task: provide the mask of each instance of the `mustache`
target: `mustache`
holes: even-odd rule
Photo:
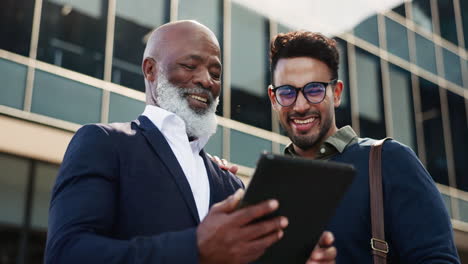
[[[309,111],[305,113],[300,113],[294,112],[288,115],[288,118],[302,118],[307,116],[311,116],[311,115],[320,117],[321,115],[319,111]]]
[[[200,94],[207,95],[208,97],[208,103],[210,103],[210,104],[216,99],[212,93],[211,90],[208,89],[200,86],[192,88],[187,88],[181,89],[181,92],[182,96],[186,97],[190,94]]]

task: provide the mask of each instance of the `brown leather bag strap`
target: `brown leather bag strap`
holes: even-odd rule
[[[387,256],[389,249],[388,244],[385,240],[384,225],[384,213],[383,194],[382,185],[381,162],[381,158],[382,148],[385,141],[392,138],[385,138],[374,143],[370,149],[369,160],[369,174],[370,196],[370,208],[372,231],[372,237],[370,243],[373,256],[374,264],[387,264]]]

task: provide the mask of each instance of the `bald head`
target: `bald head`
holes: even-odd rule
[[[157,60],[161,59],[161,56],[168,52],[175,43],[185,43],[186,45],[190,45],[191,41],[199,41],[203,39],[206,41],[211,42],[210,45],[215,45],[219,50],[219,43],[214,33],[210,29],[196,21],[192,20],[183,20],[165,24],[159,27],[152,32],[148,39],[144,53],[143,60],[146,58],[151,57]]]
[[[220,47],[217,39],[213,32],[205,26],[195,21],[189,20],[184,20],[166,24],[153,31],[149,37],[144,54],[142,68],[144,74],[147,99],[147,104],[156,104],[158,81],[167,80],[171,84],[181,88],[187,88],[200,87],[211,91],[214,98],[219,97],[220,87],[221,63]]]

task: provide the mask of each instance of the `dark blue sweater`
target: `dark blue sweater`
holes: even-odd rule
[[[395,141],[391,140],[385,143],[382,154],[382,168],[385,220],[385,236],[390,248],[389,255],[390,263],[460,263],[454,243],[451,222],[441,196],[432,179],[411,149]],[[344,197],[327,228],[334,233],[338,252],[337,263],[372,263],[370,244],[371,235],[368,172],[368,165],[370,145],[375,141],[370,139],[361,139],[358,143],[348,146],[343,153],[334,156],[331,160],[354,165],[357,170],[357,177]]]

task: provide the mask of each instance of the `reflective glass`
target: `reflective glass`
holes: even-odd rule
[[[412,3],[412,18],[414,22],[429,32],[432,32],[433,28],[432,23],[432,16],[430,4],[430,0],[413,0]]]
[[[35,179],[34,183],[33,199],[33,203],[31,215],[31,226],[36,229],[45,230],[47,229],[49,204],[51,199],[51,193],[58,171],[59,167],[58,165],[40,162],[37,161],[36,163],[34,175]]]
[[[215,155],[221,158],[223,157],[223,128],[222,126],[218,126],[215,134],[211,136],[207,144],[204,148],[205,151],[210,154],[214,156]]]
[[[128,122],[137,118],[144,110],[145,106],[145,102],[144,102],[115,93],[111,93],[110,97],[109,114],[109,119],[108,117],[109,122]]]
[[[448,91],[447,92],[447,98],[449,107],[450,123],[453,147],[457,188],[458,188],[468,192],[468,129],[466,107],[467,100],[461,96]]]
[[[461,70],[460,57],[452,52],[448,50],[443,48],[444,67],[445,79],[458,85],[463,87],[463,83]]]
[[[203,24],[212,30],[216,35],[220,44],[222,41],[222,35],[223,23],[222,18],[223,8],[221,0],[179,0],[179,4],[178,9],[179,12],[178,19],[182,20],[187,19],[191,19],[196,20]]]
[[[435,51],[434,43],[426,38],[418,34],[415,34],[416,46],[416,53],[417,65],[422,68],[426,70],[435,74],[437,74]]]
[[[25,90],[26,81],[27,67],[8,60],[0,59],[0,80],[2,80],[2,84],[0,90],[0,104],[15,108],[22,109],[23,105]]]
[[[235,3],[232,3],[232,32],[231,37],[232,41],[231,66],[231,118],[245,123],[265,129],[271,130],[271,105],[268,97],[267,86],[270,79],[268,67],[269,63],[268,58],[268,46],[269,37],[267,20],[263,17]]]
[[[354,35],[376,46],[380,46],[379,45],[378,22],[377,15],[373,15],[362,22],[354,28]]]
[[[349,78],[348,65],[348,61],[347,44],[345,41],[338,38],[334,38],[337,42],[338,51],[340,56],[338,74],[338,79],[342,81],[344,85],[341,97],[341,103],[339,107],[335,111],[335,120],[338,128],[342,127],[346,125],[351,125],[351,119],[350,94]]]
[[[459,209],[460,214],[460,218],[459,220],[463,221],[467,223],[468,223],[468,201],[460,199],[458,199]]]
[[[88,85],[38,70],[35,75],[34,87],[31,111],[40,114],[79,124],[96,123],[100,121],[102,90]]]
[[[453,4],[453,0],[438,0],[437,2],[439,19],[440,23],[440,33],[442,37],[451,42],[457,45],[458,44],[457,35],[455,13]],[[462,2],[463,0],[459,1]]]
[[[0,224],[5,224],[17,226],[22,225],[23,223],[26,193],[29,175],[30,161],[22,158],[6,154],[0,153],[0,209]]]
[[[381,70],[379,58],[361,49],[357,48],[356,53],[357,80],[358,96],[358,103],[360,126],[360,137],[383,138],[386,136],[384,111],[381,80]]]
[[[448,212],[450,217],[453,218],[453,216],[451,204],[451,197],[445,194],[441,193],[443,200],[445,206]]]
[[[393,130],[393,137],[397,140],[410,147],[416,152],[417,150],[415,136],[414,115],[413,100],[411,82],[411,77],[410,73],[394,65],[389,66],[391,99]]]
[[[385,21],[386,29],[387,43],[387,47],[388,51],[397,56],[409,62],[408,37],[406,27],[392,20],[393,19],[386,18]]]
[[[424,136],[426,160],[426,167],[429,172],[436,182],[443,184],[448,185],[448,174],[444,138],[440,101],[439,90],[438,85],[421,78],[419,80],[419,86],[420,90]]]
[[[465,48],[467,48],[468,46],[468,1],[464,0],[460,0],[459,3],[460,3],[460,7],[462,18],[462,23],[463,27],[464,37]]]
[[[403,17],[406,17],[405,4],[403,3],[392,9],[392,11],[396,12],[398,14]]]
[[[230,143],[231,152],[230,155],[230,160],[234,163],[253,168],[256,167],[256,163],[258,159],[260,154],[265,151],[270,152],[272,151],[272,145],[271,141],[248,134],[235,130],[231,129],[230,138],[231,136]]]
[[[167,1],[163,0],[117,0],[116,5],[115,32],[114,39],[112,78],[112,82],[141,91],[145,91],[145,86],[141,66],[144,51],[147,39],[152,30],[169,20],[169,14]]]
[[[107,1],[103,0],[44,0],[42,7],[42,13],[37,58],[43,61],[85,74],[98,78],[103,78],[106,33],[107,13]]]
[[[34,8],[34,0],[3,0],[0,4],[0,34],[2,37],[0,43],[0,49],[6,50],[26,56],[29,55],[32,28],[32,24]]]
[[[277,26],[277,32],[280,33],[286,33],[294,30],[292,29],[288,26],[278,23]]]

